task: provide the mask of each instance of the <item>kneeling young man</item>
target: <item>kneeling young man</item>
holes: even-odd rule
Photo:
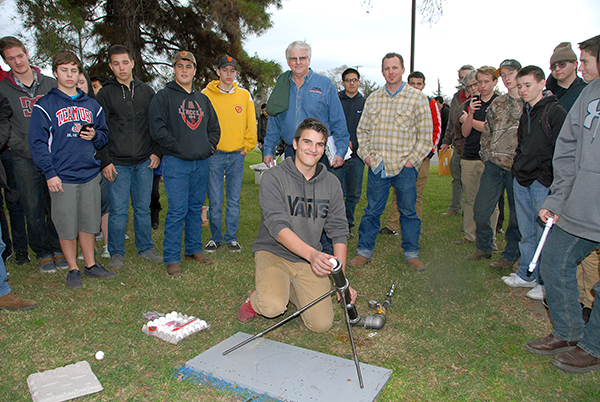
[[[347,248],[348,228],[342,191],[339,180],[322,165],[318,163],[323,154],[328,135],[327,127],[316,118],[307,118],[297,128],[293,142],[296,154],[263,174],[261,181],[259,198],[262,209],[262,220],[253,248],[256,266],[256,288],[238,310],[238,319],[242,322],[248,322],[260,315],[271,318],[284,313],[290,300],[299,309],[329,291],[332,286],[328,277],[333,267],[329,259],[335,257],[341,262],[345,271]],[[331,327],[333,320],[333,309],[331,299],[326,298],[305,311],[301,316],[306,328],[316,332],[325,332]],[[333,244],[333,256],[322,252],[320,241],[323,229]],[[356,300],[356,292],[350,287],[352,302]]]

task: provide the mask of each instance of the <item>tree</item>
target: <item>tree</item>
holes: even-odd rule
[[[341,74],[349,67],[344,64],[342,66],[330,69],[324,72],[319,73],[329,78],[333,81],[335,85],[337,90],[340,91],[344,89],[341,83]],[[366,99],[369,95],[380,87],[374,82],[368,79],[361,74],[361,82],[359,88],[359,90]],[[359,69],[356,67],[352,67],[354,68]]]
[[[106,62],[106,55],[111,45],[118,43],[126,46],[132,51],[135,64],[134,74],[146,82],[160,74],[159,66],[170,66],[173,54],[182,49],[192,52],[198,61],[197,86],[202,87],[216,77],[214,70],[219,59],[226,54],[237,59],[240,73],[238,77],[241,84],[255,95],[273,85],[282,68],[276,62],[249,55],[243,49],[243,41],[251,34],[263,34],[272,24],[267,8],[271,6],[281,8],[281,0],[45,0],[17,0],[18,9],[26,27],[34,32],[35,42],[41,60],[48,60],[49,56],[60,50],[77,50],[85,64],[91,67],[89,72],[111,75]]]

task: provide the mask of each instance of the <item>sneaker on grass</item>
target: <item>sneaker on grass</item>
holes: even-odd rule
[[[527,291],[526,297],[530,298],[530,299],[543,301],[545,298],[545,289],[544,285],[542,285],[536,284],[528,293]]]
[[[109,265],[110,268],[123,268],[124,264],[124,256],[122,255],[116,254],[111,256],[111,261]]]
[[[66,279],[66,285],[68,288],[75,289],[82,289],[83,287],[81,279],[81,274],[79,270],[73,269],[68,272]]]
[[[101,254],[100,257],[106,259],[110,259],[111,257],[111,256],[108,250],[108,246],[106,245],[102,247],[104,248],[103,249]]]
[[[20,266],[27,264],[31,261],[27,251],[17,251],[15,256],[16,262],[17,265]]]
[[[118,275],[105,269],[102,265],[96,263],[92,266],[88,268],[88,267],[85,268],[84,273],[87,276],[109,279],[113,278]]]
[[[502,278],[503,282],[509,286],[514,288],[519,287],[526,287],[531,288],[535,287],[538,283],[534,280],[528,281],[522,279],[522,278],[515,274],[513,276],[511,273],[511,276]]]
[[[155,251],[155,250],[152,249],[140,255],[140,257],[147,260],[151,262],[155,262],[155,263],[163,261],[162,256]]]
[[[41,272],[46,273],[52,273],[56,272],[56,268],[54,264],[54,260],[52,256],[48,256],[46,257],[38,258],[38,266]]]
[[[217,251],[217,249],[221,246],[221,242],[216,242],[212,240],[209,240],[205,247],[205,252],[209,253],[213,253]]]
[[[241,252],[242,248],[240,244],[236,241],[231,241],[233,242],[227,243],[227,246],[230,252]]]
[[[55,252],[53,257],[53,261],[56,268],[56,269],[61,270],[65,270],[69,268],[69,266],[63,253],[61,252]]]

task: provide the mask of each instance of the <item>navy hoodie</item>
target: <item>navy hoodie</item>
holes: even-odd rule
[[[100,173],[100,161],[95,158],[96,150],[106,145],[108,132],[102,107],[94,100],[78,89],[79,96],[75,99],[54,87],[46,96],[38,100],[33,109],[29,130],[29,145],[32,157],[37,169],[43,173],[47,180],[57,176],[64,182],[78,184],[88,182]],[[88,123],[93,123],[97,135],[90,141],[79,138],[78,134],[82,126]]]
[[[173,80],[155,95],[150,105],[149,114],[150,132],[153,139],[161,148],[163,155],[170,155],[186,161],[202,160],[211,156],[215,151],[220,138],[220,128],[217,115],[208,97],[192,88],[193,92],[189,93]]]
[[[359,91],[353,98],[346,95],[345,90],[338,93],[344,112],[353,152],[352,157],[358,157],[357,151],[359,146],[357,138],[356,130],[362,114],[366,100]]]

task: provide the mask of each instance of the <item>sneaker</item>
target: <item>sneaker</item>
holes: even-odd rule
[[[84,256],[82,252],[77,258],[80,261],[84,261]],[[98,249],[95,245],[95,247],[94,251],[95,255],[98,254]]]
[[[100,241],[103,240],[104,237],[102,232],[99,232],[99,233],[95,235],[95,239],[96,241]]]
[[[110,259],[111,257],[111,256],[108,250],[108,246],[106,245],[102,247],[104,248],[103,249],[101,254],[100,257],[106,259]]]
[[[205,251],[208,253],[212,253],[216,252],[219,247],[221,246],[221,242],[216,242],[212,240],[209,240],[205,247]]]
[[[236,241],[231,241],[233,242],[227,243],[227,246],[230,252],[241,252],[242,248],[240,244]]]
[[[66,285],[68,288],[75,289],[82,289],[83,287],[81,279],[81,274],[79,270],[77,270],[73,269],[68,272],[66,279]]]
[[[54,260],[52,256],[47,256],[49,257],[38,258],[38,266],[41,272],[48,273],[52,273],[56,272],[56,268],[54,264]]]
[[[526,296],[534,300],[538,300],[543,301],[545,298],[545,289],[544,285],[541,285],[537,284],[528,292],[527,292]]]
[[[154,263],[161,262],[163,261],[162,256],[155,251],[155,250],[152,249],[140,255],[140,257]]]
[[[53,257],[53,261],[56,268],[57,269],[61,270],[65,270],[69,268],[69,266],[63,253],[55,252]]]
[[[123,268],[124,264],[124,256],[122,255],[117,254],[112,256],[111,261],[109,265],[110,268]]]
[[[250,299],[252,294],[257,290],[255,288],[252,292],[242,304],[238,310],[237,315],[238,320],[242,323],[247,323],[251,321],[259,315],[252,307]]]
[[[0,310],[4,309],[13,310],[13,311],[18,310],[29,310],[34,309],[37,305],[36,301],[21,298],[15,294],[12,291],[7,294],[1,297],[0,298]]]
[[[511,277],[516,276],[518,275],[515,273],[510,273],[510,275],[508,276],[502,276],[501,278],[503,281]]]
[[[16,262],[17,265],[20,266],[27,264],[31,261],[27,251],[17,251],[15,256]]]
[[[386,227],[385,227],[381,229],[380,229],[378,233],[382,235],[392,235],[397,236],[398,234],[399,233]]]
[[[13,256],[12,250],[4,249],[6,250],[2,253],[2,257],[5,263],[9,259]]]
[[[509,286],[514,288],[519,287],[523,287],[534,288],[537,284],[536,280],[528,281],[524,280],[516,274],[511,274],[511,276],[502,278],[503,282]]]
[[[118,275],[105,269],[102,265],[101,265],[97,263],[92,266],[88,268],[88,267],[85,268],[84,273],[87,276],[109,279],[113,278]]]

